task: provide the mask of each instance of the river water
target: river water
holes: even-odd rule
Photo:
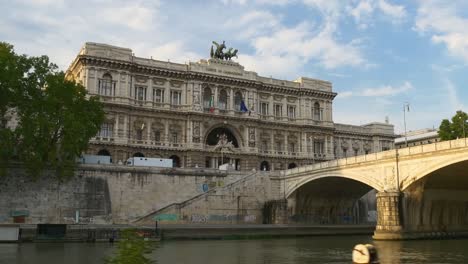
[[[362,243],[372,243],[377,247],[382,264],[388,264],[409,263],[413,264],[422,263],[440,264],[447,263],[468,263],[468,240],[438,240],[416,241],[374,241],[368,236],[352,236],[340,237],[334,236],[332,237],[315,237],[261,240],[201,240],[179,241],[166,241],[155,243],[155,248],[150,257],[160,264],[219,264],[282,263],[293,264],[326,263],[351,263],[351,253],[355,244]],[[117,246],[106,243],[25,243],[21,244],[0,244],[0,264],[84,264],[104,263],[103,258],[114,251]]]

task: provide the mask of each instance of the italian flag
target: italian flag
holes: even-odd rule
[[[209,110],[212,114],[213,113],[215,109],[214,108],[214,98],[215,97],[211,96],[209,104],[210,107]]]

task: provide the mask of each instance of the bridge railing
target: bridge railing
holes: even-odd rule
[[[281,171],[281,175],[284,176],[312,170],[316,170],[325,168],[336,167],[355,164],[357,163],[373,161],[396,157],[396,152],[401,157],[413,155],[423,153],[427,153],[437,151],[460,148],[464,147],[468,147],[468,139],[465,138],[447,141],[435,142],[436,143],[408,147],[395,150],[395,149],[363,155],[343,158],[328,161],[294,168],[295,169],[290,169]]]

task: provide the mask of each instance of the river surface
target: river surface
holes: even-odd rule
[[[335,237],[317,237],[282,239],[256,240],[202,240],[180,241],[167,241],[155,243],[153,253],[149,256],[160,264],[215,264],[286,263],[295,264],[328,263],[351,263],[351,253],[354,246],[359,243],[372,243],[378,248],[381,264],[388,264],[409,263],[413,264],[422,263],[440,264],[445,263],[468,263],[468,240],[438,240],[416,241],[372,241],[370,237],[364,236]],[[105,256],[112,254],[117,246],[106,243],[25,243],[21,244],[0,244],[0,264],[84,264],[104,263]]]

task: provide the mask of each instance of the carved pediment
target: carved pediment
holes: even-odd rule
[[[341,144],[342,149],[343,149],[347,150],[349,147],[349,143],[346,141],[342,141]]]
[[[139,75],[135,76],[135,79],[137,83],[146,83],[148,79],[148,77]]]
[[[352,147],[354,150],[358,150],[359,148],[359,142],[358,141],[354,141],[352,144]]]
[[[157,78],[153,78],[152,81],[153,79],[153,84],[156,85],[162,86],[164,85],[166,81],[165,79]]]
[[[287,97],[287,101],[290,103],[295,103],[297,99],[298,98],[292,97]]]
[[[264,94],[260,93],[259,95],[261,99],[267,99],[271,96],[268,94]]]
[[[185,82],[176,80],[171,80],[170,83],[171,87],[178,88],[180,88],[183,84]]]
[[[274,95],[274,100],[277,101],[281,101],[283,98],[283,96],[279,95]]]

